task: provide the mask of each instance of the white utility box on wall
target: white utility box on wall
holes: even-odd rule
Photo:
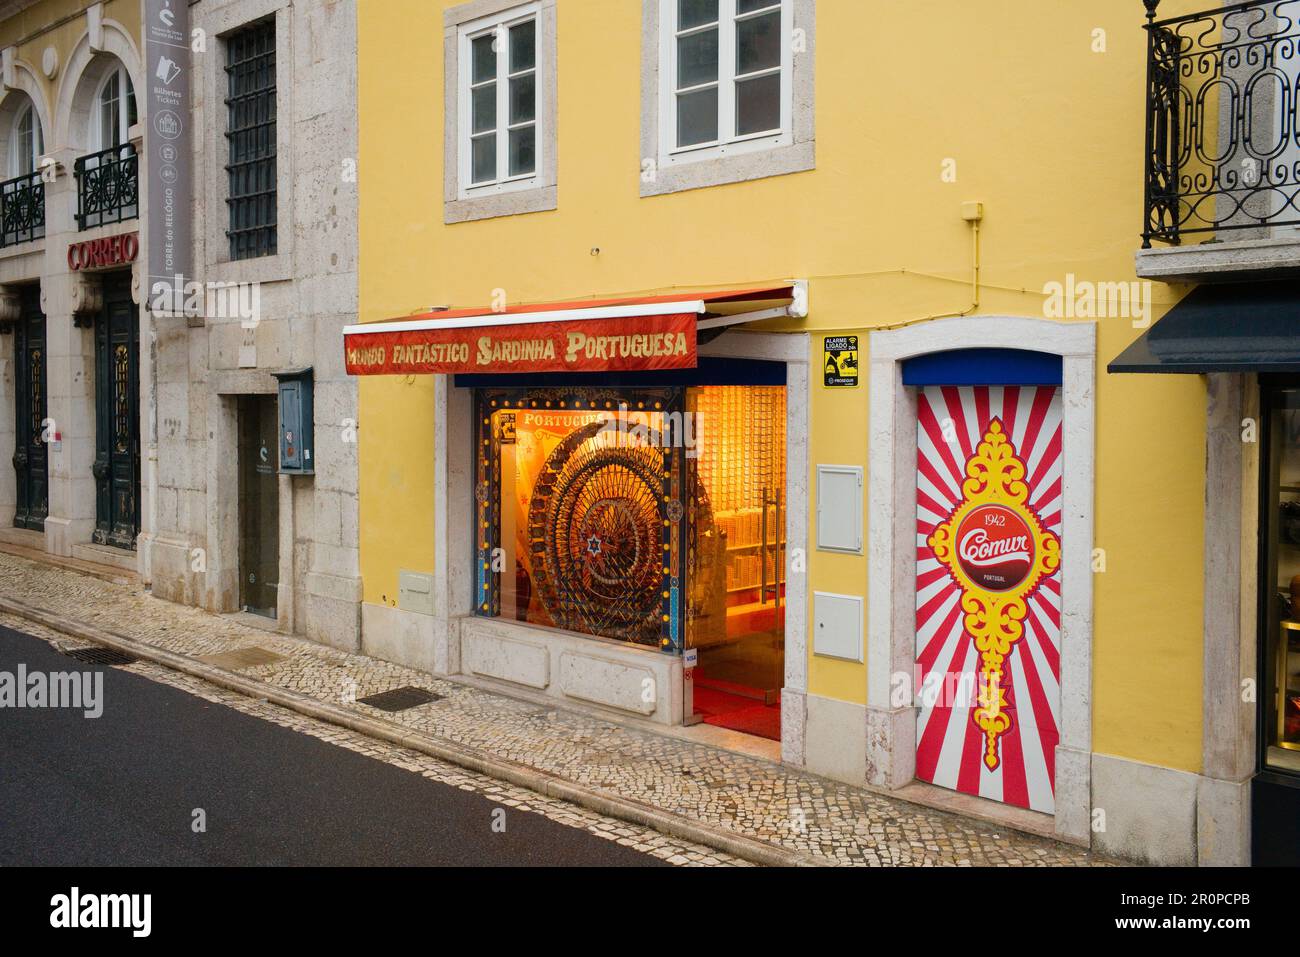
[[[813,606],[813,651],[815,655],[835,658],[857,662],[863,662],[862,624],[863,616],[863,599],[859,596],[850,596],[815,592]]]
[[[817,470],[817,549],[822,550],[861,554],[863,550],[863,469],[858,466],[818,465]]]

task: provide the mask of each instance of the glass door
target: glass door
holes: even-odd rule
[[[688,470],[688,507],[691,511],[691,608],[687,626],[688,647],[698,650],[698,663],[693,675],[694,714],[705,723],[774,740],[780,740],[780,693],[784,684],[786,469],[786,388],[778,386],[701,386],[687,391],[687,412],[696,442],[688,451],[694,467]]]
[[[1300,866],[1300,378],[1265,380],[1262,395],[1264,449],[1261,457],[1260,580],[1258,719],[1259,771],[1251,782],[1252,863],[1257,866]]]

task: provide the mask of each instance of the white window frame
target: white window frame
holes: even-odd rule
[[[736,26],[738,22],[770,14],[772,6],[737,16],[738,0],[719,0],[719,19],[716,24],[719,34],[719,116],[718,139],[711,142],[677,146],[677,113],[678,37],[711,28],[707,25],[678,31],[678,0],[660,0],[660,48],[660,155],[667,164],[716,158],[791,145],[793,141],[794,58],[792,0],[779,0],[781,14],[780,125],[779,129],[736,135]],[[764,70],[743,76],[758,77],[773,70]],[[706,89],[710,83],[684,89]]]
[[[676,144],[676,70],[677,4],[671,0],[642,0],[642,14],[639,193],[645,198],[816,170],[816,46],[817,0],[783,0],[782,126],[779,133],[757,133],[723,142],[678,148]],[[725,82],[734,83],[735,34],[728,40],[720,36],[720,64],[730,76]],[[727,92],[727,116],[734,118],[734,94]],[[735,11],[735,4],[724,0],[723,13]],[[735,131],[729,126],[719,132],[729,136]]]
[[[40,168],[40,158],[44,151],[43,132],[34,103],[29,101],[19,109],[14,118],[10,130],[8,168],[8,178],[12,179],[37,172]],[[31,153],[29,157],[22,154],[24,135],[21,130],[24,121],[29,119],[32,127]],[[30,168],[25,168],[30,161]]]
[[[459,171],[459,199],[469,199],[537,188],[544,167],[548,117],[544,107],[544,58],[547,53],[543,40],[540,3],[534,2],[459,25],[457,32],[458,56],[457,101],[458,105],[457,148]],[[511,127],[509,112],[509,61],[508,34],[510,29],[530,20],[534,22],[534,64],[531,71],[534,75],[534,167],[532,173],[509,175],[509,134]],[[490,33],[498,34],[496,131],[497,145],[497,176],[494,181],[472,184],[472,41]]]
[[[118,103],[118,122],[122,141],[117,145],[124,146],[130,143],[130,123],[128,90],[134,95],[135,91],[129,74],[124,65],[119,60],[106,72],[97,85],[92,103],[91,134],[90,138],[91,152],[99,152],[111,147],[104,141],[102,121],[101,99],[109,83],[116,75],[119,84]]]

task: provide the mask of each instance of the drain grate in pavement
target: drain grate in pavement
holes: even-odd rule
[[[135,657],[114,649],[102,647],[86,647],[77,649],[65,650],[64,654],[83,663],[110,666],[116,666],[133,664],[137,661]]]
[[[412,686],[405,686],[358,699],[359,703],[368,705],[386,712],[399,712],[440,700],[445,696],[433,693],[425,689]]]
[[[202,661],[210,665],[227,670],[237,670],[268,665],[284,660],[285,656],[277,654],[260,647],[255,646],[211,655],[198,656],[198,660]]]

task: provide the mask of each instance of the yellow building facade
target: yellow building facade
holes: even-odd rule
[[[1184,297],[1194,282],[1146,280],[1136,272],[1144,197],[1146,12],[1138,2],[878,4],[825,0],[543,0],[539,3],[390,1],[359,5],[360,325],[415,333],[537,321],[556,302],[574,329],[651,301],[702,302],[696,364],[721,376],[684,385],[686,404],[744,402],[779,379],[784,410],[780,506],[757,505],[764,557],[771,540],[784,669],[778,686],[779,734],[756,751],[818,773],[1146,861],[1248,861],[1248,775],[1213,767],[1208,664],[1207,440],[1214,439],[1212,378],[1109,374],[1106,368]],[[482,614],[482,479],[479,440],[501,442],[500,411],[511,408],[508,455],[526,455],[523,416],[606,373],[598,358],[578,376],[516,364],[494,394],[496,365],[429,375],[412,366],[360,379],[359,451],[363,646],[368,652],[522,695],[750,748],[711,724],[689,729],[697,666],[688,634],[673,637],[669,654],[500,613]],[[960,642],[979,630],[953,608],[969,597],[1021,628],[991,667],[987,643],[971,642],[975,692],[951,708],[959,731],[940,736],[922,672],[939,667],[916,633],[947,627]],[[962,488],[972,462],[998,456],[993,418],[1012,440],[1031,495]],[[1037,584],[966,547],[972,509],[995,557],[1024,553]],[[949,519],[961,542],[946,565],[936,530]],[[596,693],[633,676],[651,698]],[[729,290],[764,290],[726,310],[713,298]],[[731,438],[752,431],[739,414],[713,427]],[[528,604],[512,581],[493,580],[510,605]],[[1244,701],[1228,722],[1248,726],[1256,705]],[[1161,18],[1196,11],[1196,3],[1165,3]],[[773,380],[736,371],[747,361],[776,372]],[[925,476],[951,455],[950,482]],[[637,378],[599,379],[635,394]],[[1032,370],[1014,364],[1016,351],[1039,357]],[[720,681],[705,695],[746,694]],[[934,502],[936,485],[951,486],[948,504]],[[1001,709],[1015,730],[991,730]],[[647,372],[646,389],[674,387]]]

